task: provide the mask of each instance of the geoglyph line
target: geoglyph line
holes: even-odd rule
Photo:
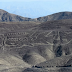
[[[52,33],[52,31],[48,33],[45,37],[49,37],[47,36]]]
[[[55,45],[51,43],[47,41],[45,41],[50,45]]]
[[[72,40],[72,38],[70,41],[64,44],[62,44],[60,45],[65,45],[70,43]]]

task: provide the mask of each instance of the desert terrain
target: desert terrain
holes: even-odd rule
[[[72,72],[72,22],[71,15],[72,13],[67,12],[65,13],[63,12],[51,15],[51,18],[48,16],[50,19],[51,20],[46,20],[48,18],[43,17],[39,19],[40,18],[36,19],[25,20],[19,21],[21,20],[20,18],[24,19],[27,19],[25,18],[19,17],[19,18],[19,19],[10,18],[10,14],[8,13],[4,13],[3,15],[4,10],[1,15],[0,18],[0,50],[0,72]],[[14,19],[15,20],[10,20],[10,19]],[[56,14],[57,16],[55,19]],[[45,20],[43,20],[44,18]],[[37,21],[38,20],[40,21]]]

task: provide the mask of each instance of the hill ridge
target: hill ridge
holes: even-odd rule
[[[72,12],[67,11],[55,13],[50,15],[45,16],[32,19],[33,18],[24,17],[10,13],[7,12],[7,11],[0,9],[0,22],[15,22],[24,21],[28,21],[39,22],[43,22],[55,20],[68,19],[72,19]]]

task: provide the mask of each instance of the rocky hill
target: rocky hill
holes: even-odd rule
[[[0,22],[13,22],[26,21],[32,21],[32,19],[30,18],[28,18],[20,16],[14,14],[8,13],[8,12],[1,9],[0,10]]]
[[[72,19],[72,12],[60,12],[58,13],[57,13],[50,15],[42,17],[37,18],[38,21],[43,22],[55,20],[68,19]]]
[[[0,22],[15,22],[24,21],[28,21],[39,22],[43,22],[56,20],[67,19],[72,19],[72,12],[61,12],[50,15],[46,16],[33,19],[24,17],[17,15],[9,13],[8,12],[1,9],[0,10]]]

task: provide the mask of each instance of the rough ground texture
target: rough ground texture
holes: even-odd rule
[[[72,72],[72,20],[70,19],[66,20],[50,21],[42,23],[41,24],[37,22],[1,22],[0,25],[0,72]]]

